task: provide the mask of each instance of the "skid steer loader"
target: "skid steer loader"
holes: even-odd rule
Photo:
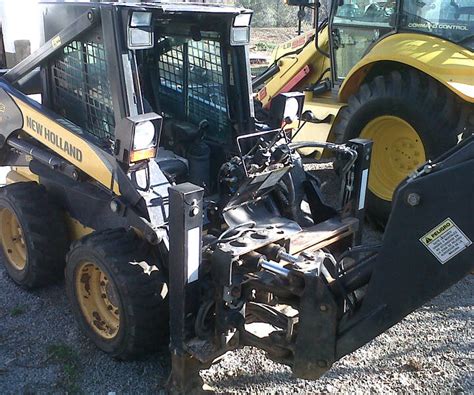
[[[390,0],[386,1],[368,0],[332,0],[328,19],[318,18],[320,2],[310,0],[288,0],[288,5],[300,6],[300,17],[307,6],[314,9],[318,28],[281,45],[274,51],[272,64],[254,83],[260,105],[264,110],[270,107],[272,99],[280,93],[294,90],[305,91],[307,96],[306,107],[316,115],[316,123],[308,124],[298,138],[325,140],[341,143],[357,137],[371,139],[374,143],[372,171],[368,186],[368,210],[372,218],[381,225],[387,221],[394,192],[398,184],[424,161],[435,158],[456,144],[460,137],[474,133],[474,3],[470,0]],[[312,150],[305,149],[303,154],[311,154]]]
[[[265,350],[269,358],[291,367],[296,377],[318,379],[337,360],[379,335],[425,302],[464,277],[473,268],[473,203],[474,140],[468,139],[438,160],[425,164],[399,187],[382,245],[360,244],[372,142],[356,139],[344,144],[293,141],[284,126],[300,118],[303,125],[315,115],[301,112],[304,98],[298,94],[279,95],[272,107],[272,119],[284,127],[275,128],[254,124],[248,51],[250,11],[231,7],[164,3],[46,3],[44,15],[45,45],[2,76],[0,83],[0,164],[12,167],[7,185],[0,189],[0,247],[7,273],[19,285],[26,288],[44,286],[64,276],[72,311],[81,329],[98,347],[118,359],[129,359],[168,345],[172,356],[170,387],[181,393],[200,387],[199,372],[227,352],[246,345]],[[338,198],[330,205],[321,193],[319,180],[303,166],[297,149],[320,147],[337,152],[343,177]],[[31,99],[27,94],[41,92],[41,104]]]

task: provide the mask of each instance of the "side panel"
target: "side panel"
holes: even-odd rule
[[[9,101],[5,100],[5,113],[10,110],[12,114],[2,126],[1,134],[6,138],[16,130],[21,129],[38,141],[65,159],[109,189],[113,190],[117,194],[121,194],[116,179],[113,163],[107,158],[107,154],[82,137],[73,132],[52,117],[47,115],[49,111],[42,109],[40,105],[32,102],[21,94],[16,95],[11,91],[7,93],[4,86],[0,98],[8,96],[16,106],[11,105]]]
[[[474,210],[474,141],[472,137],[467,143],[458,145],[432,166],[435,170],[412,179],[408,178],[400,186],[396,193],[393,210],[384,233],[383,246],[376,259],[366,293],[359,310],[339,327],[340,336],[337,347],[338,358],[353,351],[385,331],[404,317],[466,276],[474,267],[474,226],[472,214]]]
[[[2,145],[11,132],[22,128],[23,124],[23,117],[20,110],[12,98],[5,90],[0,88],[0,134],[2,138]]]
[[[426,74],[431,76],[447,87],[463,100],[474,104],[474,78],[473,74],[474,64],[474,53],[448,41],[439,38],[426,35],[406,33],[399,33],[387,37],[376,44],[363,59],[354,66],[347,76],[339,92],[339,97],[342,102],[347,102],[349,96],[355,93],[372,66],[381,61],[390,61],[408,65],[421,71]]]

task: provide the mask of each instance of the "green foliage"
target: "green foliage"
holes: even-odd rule
[[[64,344],[52,344],[47,347],[48,358],[61,365],[63,374],[62,380],[59,384],[67,393],[71,393],[73,394],[81,392],[77,384],[79,378],[80,370],[79,357],[75,350]]]
[[[255,45],[255,47],[256,51],[267,52],[272,51],[276,46],[276,44],[268,42],[257,42]]]
[[[297,25],[297,7],[289,6],[285,5],[284,0],[236,0],[236,5],[247,8],[252,9],[254,13],[252,24],[253,27],[291,27]]]
[[[17,317],[23,314],[26,310],[24,306],[15,306],[10,312],[11,317]]]
[[[298,23],[298,7],[286,5],[284,0],[235,0],[235,5],[254,10],[254,14],[252,24],[253,27],[296,27]],[[331,0],[320,0],[320,21],[328,16]],[[303,22],[307,24],[312,24],[313,20],[313,14],[311,10],[307,8],[305,10],[306,15]]]

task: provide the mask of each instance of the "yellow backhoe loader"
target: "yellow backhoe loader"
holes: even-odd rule
[[[399,183],[422,163],[440,154],[456,144],[460,138],[470,135],[474,129],[474,4],[471,0],[390,0],[381,2],[376,0],[334,0],[328,20],[317,21],[318,31],[307,33],[279,46],[273,53],[273,62],[269,69],[253,81],[261,109],[268,109],[273,98],[280,93],[295,90],[306,91],[306,107],[316,115],[315,124],[308,124],[297,138],[343,142],[356,137],[371,139],[374,143],[371,174],[368,183],[368,211],[381,222],[387,221],[394,192]],[[318,3],[288,0],[288,4],[314,8],[318,12]],[[257,111],[263,118],[265,111]]]

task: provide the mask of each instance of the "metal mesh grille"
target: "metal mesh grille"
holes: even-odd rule
[[[186,120],[196,124],[206,118],[210,125],[208,136],[221,141],[228,134],[224,132],[230,125],[228,118],[227,103],[225,92],[222,62],[222,54],[219,41],[209,40],[202,40],[198,42],[192,41],[174,48],[166,53],[160,55],[159,61],[160,79],[160,100],[165,111],[177,116],[182,115],[184,107]],[[167,99],[162,99],[163,95]],[[187,80],[187,86],[184,85]]]
[[[183,111],[184,105],[183,82],[184,78],[183,59],[183,47],[181,46],[176,49],[173,49],[161,55],[159,60],[160,80],[159,90],[160,96],[160,100],[165,110],[172,113]]]
[[[54,60],[52,66],[53,88],[53,109],[65,117],[104,142],[113,139],[115,125],[109,79],[108,81],[104,46],[100,43],[73,41],[64,48],[61,56]]]

